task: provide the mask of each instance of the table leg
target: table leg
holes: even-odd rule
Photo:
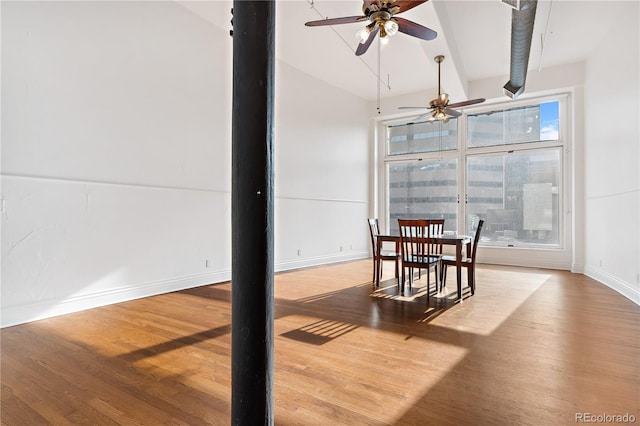
[[[462,242],[457,240],[456,245],[456,262],[457,284],[457,295],[459,300],[462,300],[462,283],[461,279],[462,259]]]
[[[381,259],[377,256],[380,254],[381,250],[381,242],[382,241],[378,240],[376,249],[377,253],[375,253],[377,259],[376,266],[375,288],[379,288],[380,281],[381,267]]]

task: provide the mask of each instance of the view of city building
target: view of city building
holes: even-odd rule
[[[466,135],[460,138],[457,119],[451,119],[447,123],[437,122],[410,123],[388,127],[387,196],[390,232],[397,232],[397,218],[445,218],[445,230],[457,231],[459,214],[465,214],[465,232],[473,232],[480,218],[485,220],[482,243],[510,246],[527,245],[558,245],[560,240],[560,223],[559,219],[562,149],[558,145],[558,101],[504,110],[492,111],[460,118],[466,120]],[[551,141],[552,147],[539,146],[541,141]],[[404,155],[401,161],[394,161],[394,156]],[[458,181],[461,175],[465,176],[463,186]],[[465,167],[464,174],[460,173],[459,167]],[[539,143],[533,148],[526,144]],[[407,154],[417,154],[407,159]],[[450,154],[456,150],[460,155]],[[479,148],[486,148],[477,154]]]

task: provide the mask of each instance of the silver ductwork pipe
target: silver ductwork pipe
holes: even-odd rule
[[[537,0],[520,0],[516,2],[507,0],[502,0],[513,7],[512,16],[511,51],[510,80],[504,85],[504,93],[515,100],[524,90],[526,79],[536,12]]]

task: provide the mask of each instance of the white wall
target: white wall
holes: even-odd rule
[[[366,220],[368,211],[369,175],[369,156],[373,144],[369,144],[367,102],[350,95],[300,72],[279,61],[277,74],[276,99],[276,170],[275,174],[276,190],[276,265],[279,270],[350,259],[367,257],[370,245]]]
[[[230,213],[231,39],[228,34],[173,2],[2,2],[2,225],[1,322],[4,326],[172,290],[230,279]],[[366,222],[368,185],[367,104],[281,63],[276,64],[276,270],[367,256]]]
[[[616,24],[608,33],[600,35],[602,41],[586,64],[585,89],[585,187],[586,197],[585,244],[586,260],[585,273],[611,287],[640,304],[640,181],[639,166],[640,162],[639,101],[640,90],[639,41],[638,21],[640,14],[638,2],[615,2],[618,12]]]

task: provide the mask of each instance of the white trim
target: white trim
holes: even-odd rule
[[[287,196],[277,195],[276,193],[275,198],[278,199],[282,199],[300,201],[328,202],[350,203],[363,204],[367,204],[368,202],[367,200],[347,199],[320,198],[316,197],[307,197]]]
[[[171,279],[139,285],[131,285],[94,293],[72,296],[62,299],[53,299],[15,306],[3,307],[0,322],[2,328],[43,319],[72,313],[99,307],[186,289],[216,283],[229,281],[231,273],[228,269],[216,272]]]
[[[546,259],[542,260],[537,258],[532,258],[527,260],[499,257],[483,256],[482,258],[478,258],[476,262],[489,265],[496,265],[533,268],[563,270],[569,270],[570,263],[551,259]]]
[[[601,269],[590,266],[586,266],[584,275],[589,277],[616,291],[636,304],[640,306],[640,289],[632,287],[630,284],[623,281]]]
[[[3,307],[0,317],[0,328],[8,327],[21,324],[104,306],[196,287],[231,281],[231,270],[226,269],[215,272],[165,280],[137,285],[130,285],[93,293],[72,296],[62,299],[54,299],[13,306]],[[279,262],[274,266],[277,272],[368,258],[370,255],[368,251],[359,251],[346,254],[341,254],[308,258],[292,261]]]
[[[571,270],[572,262],[572,253],[567,250],[561,250],[534,248],[510,248],[491,246],[483,246],[481,243],[478,249],[478,257],[477,261],[480,263],[538,268],[548,269]]]
[[[584,274],[584,264],[582,263],[572,263],[571,268],[571,272],[576,273]]]
[[[1,173],[0,177],[5,178],[12,178],[30,180],[40,180],[52,182],[62,182],[82,185],[89,184],[107,186],[129,187],[160,190],[183,191],[187,191],[211,193],[226,193],[230,195],[231,191],[227,189],[212,189],[192,187],[171,186],[163,185],[157,185],[140,183],[124,182],[86,179],[81,179],[70,177],[41,176],[35,175],[30,175],[15,173]]]
[[[306,258],[280,262],[275,265],[276,272],[279,272],[291,270],[311,267],[325,265],[342,262],[364,259],[370,257],[369,251],[356,251],[343,254],[330,255]]]

